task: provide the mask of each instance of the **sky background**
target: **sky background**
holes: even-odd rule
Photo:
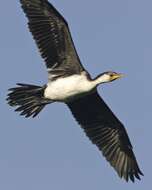
[[[151,173],[152,167],[151,163],[152,157],[152,128],[151,124],[152,112],[152,78],[152,10],[152,0],[96,0],[92,1],[82,0],[72,1],[66,0],[53,0],[51,1],[55,6],[64,16],[68,21],[77,50],[83,64],[93,77],[102,72],[107,70],[111,70],[124,73],[126,77],[112,83],[103,85],[99,87],[99,92],[107,103],[124,124],[126,127],[133,145],[136,156],[142,170],[145,175],[142,180],[135,183],[127,183],[123,180],[119,179],[116,173],[106,161],[98,150],[88,139],[75,121],[67,107],[63,104],[56,103],[46,107],[36,119],[27,119],[14,112],[12,108],[8,106],[5,100],[8,88],[12,87],[18,82],[28,83],[42,85],[47,82],[47,75],[44,63],[39,54],[26,25],[27,21],[20,7],[19,0],[6,0],[0,2],[0,60],[1,64],[0,75],[0,111],[1,115],[0,134],[0,189],[5,190],[58,190],[62,189],[67,190],[79,190],[77,189],[98,190],[107,189],[128,190],[132,189],[137,190],[149,189],[152,185],[152,180]]]

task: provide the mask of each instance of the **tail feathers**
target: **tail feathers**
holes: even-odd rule
[[[9,105],[15,107],[17,106],[17,109],[14,111],[21,112],[20,116],[21,115],[23,115],[26,117],[31,117],[29,116],[36,117],[45,106],[47,104],[52,102],[44,98],[44,94],[45,86],[42,87],[33,85],[26,84],[22,84],[18,83],[17,85],[18,85],[17,87],[9,89],[10,92],[7,99]]]

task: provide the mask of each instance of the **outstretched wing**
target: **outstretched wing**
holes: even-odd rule
[[[82,65],[81,64],[72,40],[68,26],[67,22],[65,20],[59,12],[46,0],[20,0],[23,9],[27,17],[29,22],[28,23],[29,29],[31,32],[33,36],[40,51],[41,55],[44,59],[46,63],[48,70],[49,73],[53,75],[63,75],[78,74],[82,71],[84,70]]]
[[[121,123],[112,112],[98,94],[97,92],[89,95],[78,99],[68,104],[68,106],[72,112],[74,116],[92,142],[97,145],[97,147],[101,150],[103,154],[117,172],[119,176],[124,178],[127,182],[130,178],[134,183],[134,177],[141,179],[139,175],[143,175],[138,166],[135,156],[133,152],[131,143],[125,129]]]

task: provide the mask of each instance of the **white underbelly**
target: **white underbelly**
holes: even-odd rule
[[[64,102],[75,97],[80,96],[83,94],[87,93],[92,90],[93,87],[91,81],[88,81],[86,77],[87,76],[81,75],[72,75],[72,76],[64,78],[60,78],[55,81],[47,83],[47,87],[44,93],[45,98],[56,101],[62,101]]]

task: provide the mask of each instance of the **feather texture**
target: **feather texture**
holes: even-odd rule
[[[116,117],[101,98],[96,92],[83,97],[78,99],[67,104],[76,119],[92,142],[94,144],[101,150],[105,158],[109,161],[111,165],[117,172],[119,176],[124,178],[127,182],[129,178],[133,183],[135,178],[140,179],[140,175],[143,175],[137,163],[135,156],[133,152],[131,143],[124,127],[120,121]]]
[[[42,57],[45,60],[49,75],[52,75],[52,72],[57,74],[56,75],[55,77],[60,76],[58,77],[64,76],[62,77],[68,76],[74,74],[78,74],[82,72],[84,70],[82,65],[81,64],[72,40],[68,25],[66,21],[58,11],[46,0],[20,0],[23,9],[28,19],[28,24],[29,28],[38,47]],[[53,81],[53,77],[49,76],[50,81],[52,79]],[[60,74],[59,72],[60,69]]]

